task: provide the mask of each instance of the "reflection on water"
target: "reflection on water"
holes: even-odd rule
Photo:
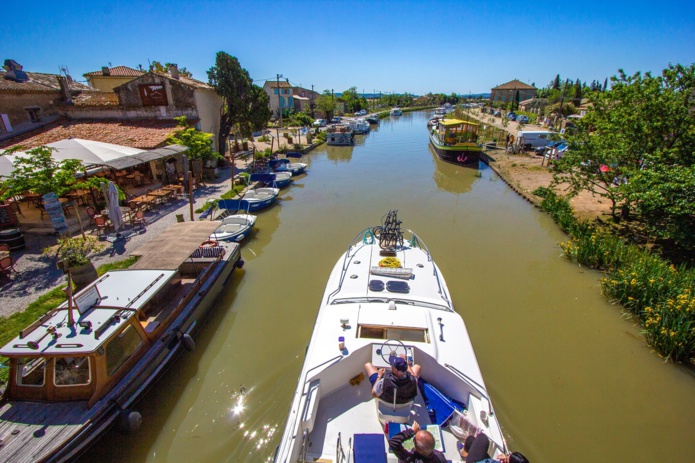
[[[567,238],[549,219],[511,191],[489,168],[477,171],[440,162],[428,151],[427,113],[407,113],[399,118],[383,118],[381,128],[364,137],[367,141],[338,162],[324,144],[308,156],[312,168],[289,189],[275,207],[258,213],[257,232],[243,244],[242,254],[248,265],[236,275],[196,342],[197,351],[185,354],[140,404],[144,422],[140,433],[126,437],[113,430],[82,461],[122,462],[270,462],[282,431],[324,288],[333,265],[359,230],[378,223],[388,209],[399,209],[399,219],[425,241],[446,278],[456,310],[464,317],[494,406],[512,448],[523,452],[533,463],[569,461],[690,461],[695,433],[695,379],[685,370],[664,362],[647,348],[637,326],[625,319],[600,295],[600,274],[585,270],[564,260],[556,243]]]

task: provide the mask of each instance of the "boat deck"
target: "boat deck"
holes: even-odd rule
[[[33,462],[46,456],[54,445],[54,441],[68,441],[83,429],[84,423],[93,418],[96,409],[88,409],[85,402],[40,403],[36,402],[13,401],[4,403],[0,409],[0,447],[3,461],[19,463],[26,462]]]
[[[383,429],[378,419],[375,402],[371,395],[371,385],[366,377],[358,386],[352,386],[347,384],[321,399],[314,428],[309,437],[311,444],[307,453],[305,461],[315,461],[322,458],[326,461],[333,461],[336,456],[336,444],[340,433],[343,450],[348,453],[348,439],[354,440],[354,435],[349,434],[350,429],[359,429],[359,434],[384,434]],[[432,423],[422,397],[419,392],[411,411],[410,425],[416,420],[422,427]],[[461,461],[457,453],[456,446],[457,438],[445,428],[442,429],[443,448],[449,461],[456,462]],[[396,457],[389,451],[388,456],[388,462],[397,462]],[[384,451],[388,450],[388,436],[384,436]]]

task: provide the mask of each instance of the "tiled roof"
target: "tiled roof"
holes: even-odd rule
[[[113,106],[119,104],[118,96],[113,92],[93,91],[91,92],[84,92],[72,99],[74,106]]]
[[[150,149],[165,146],[165,139],[176,130],[177,123],[173,120],[148,119],[144,120],[111,121],[103,120],[61,120],[45,126],[39,129],[0,142],[0,148],[5,149],[19,145],[25,148],[31,148],[65,139],[70,137],[111,143],[135,148]],[[190,124],[197,121],[189,121]]]
[[[205,89],[214,90],[213,87],[201,81],[192,78],[186,77],[180,75],[178,79],[174,79],[170,74],[164,73],[159,73],[151,71],[135,79],[146,79],[146,75],[154,75],[158,76],[193,87],[201,89]],[[117,89],[125,85],[129,85],[134,81],[131,81],[126,84],[122,84],[122,85],[115,88]]]
[[[270,89],[271,88],[292,88],[292,87],[288,82],[284,81],[279,81],[279,83],[276,81],[269,80],[265,83],[269,84]]]
[[[513,90],[536,89],[536,87],[527,84],[516,79],[501,85],[493,88],[492,90]]]
[[[7,73],[5,70],[0,70],[0,92],[7,93],[43,93],[59,91],[61,90],[58,79],[59,75],[52,74],[29,72],[25,72],[29,79],[28,81],[20,82],[11,79],[5,78]],[[71,91],[92,91],[92,88],[72,80],[69,84]]]
[[[108,75],[104,75],[102,70],[90,72],[83,74],[84,77],[92,76],[109,77],[137,77],[145,73],[145,72],[125,66],[118,66],[109,68],[110,72]]]

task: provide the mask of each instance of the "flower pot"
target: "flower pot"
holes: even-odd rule
[[[84,288],[98,278],[98,275],[95,267],[93,263],[89,262],[89,263],[81,266],[71,267],[69,269],[71,276],[76,288],[75,292],[77,292]]]

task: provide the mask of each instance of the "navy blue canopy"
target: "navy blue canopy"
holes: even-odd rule
[[[232,210],[236,211],[241,210],[248,210],[250,205],[247,200],[239,199],[221,199],[218,203],[218,208],[221,209]]]
[[[275,174],[261,173],[254,173],[250,175],[249,180],[251,182],[259,182],[270,183],[274,182],[276,178]]]
[[[302,153],[296,152],[289,152],[284,155],[288,158],[302,158]]]

